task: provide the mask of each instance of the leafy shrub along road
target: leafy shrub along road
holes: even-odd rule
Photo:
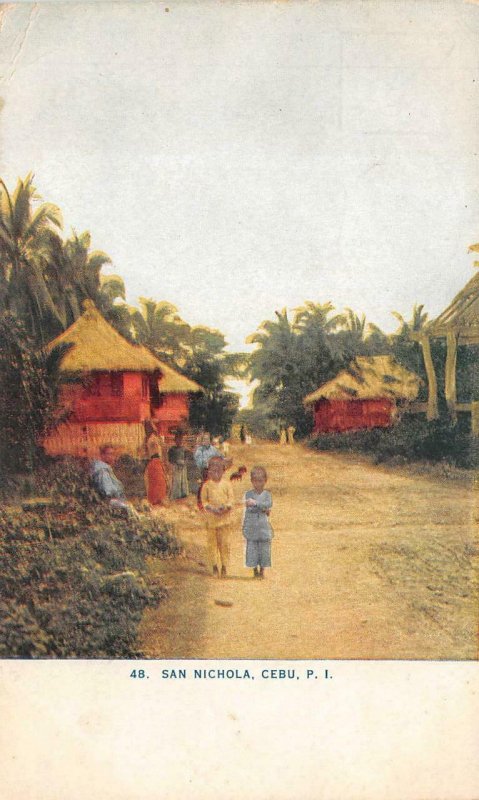
[[[38,485],[50,486],[51,502],[45,506],[26,511],[11,507],[0,510],[0,583],[2,600],[0,604],[0,657],[128,658],[141,656],[136,646],[137,628],[144,608],[155,605],[167,595],[165,589],[152,583],[146,568],[146,557],[152,555],[164,557],[179,554],[180,547],[169,526],[159,518],[145,515],[136,521],[113,517],[89,486],[87,475],[73,463],[67,462],[48,470],[38,479]]]

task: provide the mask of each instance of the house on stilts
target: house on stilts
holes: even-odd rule
[[[400,411],[404,409],[417,398],[422,381],[415,373],[409,371],[399,364],[390,356],[355,357],[348,368],[304,398],[304,404],[312,409],[314,417],[313,429],[315,433],[339,432],[379,427],[389,427],[394,421]]]
[[[203,391],[201,387],[158,359],[146,347],[130,343],[107,322],[91,301],[85,301],[85,311],[69,328],[50,343],[48,349],[64,344],[71,344],[62,359],[59,370],[79,380],[61,386],[60,403],[67,415],[66,420],[46,436],[43,442],[44,449],[50,455],[68,455],[90,457],[97,455],[101,443],[111,442],[120,452],[136,457],[142,456],[145,436],[143,423],[147,419],[156,419],[159,432],[169,439],[175,429],[188,426],[189,400],[192,394]]]
[[[438,382],[430,344],[436,340],[441,339],[446,342],[446,351],[444,377],[444,395],[451,419],[455,424],[459,413],[470,414],[471,432],[474,437],[479,437],[479,383],[474,387],[469,387],[468,397],[458,398],[457,381],[458,352],[463,348],[476,347],[475,375],[479,375],[479,274],[476,274],[456,296],[447,308],[434,320],[412,337],[420,343],[422,349],[428,384],[428,400],[418,411],[425,411],[429,421],[439,418],[438,395]]]

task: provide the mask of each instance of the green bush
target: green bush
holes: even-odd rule
[[[374,456],[376,463],[392,461],[397,463],[426,460],[432,462],[444,462],[463,468],[478,467],[476,450],[471,446],[469,422],[465,415],[460,415],[457,425],[452,425],[450,420],[446,417],[430,422],[417,415],[405,415],[398,423],[389,428],[379,428],[337,433],[315,435],[310,441],[310,446],[316,449],[326,451],[360,452]]]
[[[26,511],[4,509],[0,511],[0,583],[2,590],[0,633],[0,657],[127,658],[140,656],[135,644],[137,628],[145,608],[155,605],[167,595],[165,589],[149,584],[146,563],[147,556],[172,557],[180,552],[180,546],[167,524],[157,517],[144,516],[138,519],[124,519],[112,516],[107,505],[102,503],[90,487],[86,470],[69,460],[45,469],[38,477],[38,488],[49,489],[50,499],[43,507]]]

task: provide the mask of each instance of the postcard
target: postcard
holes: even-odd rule
[[[160,2],[11,3],[0,6],[0,647],[1,771],[8,800],[178,800],[297,800],[472,800],[479,795],[478,736],[479,381],[478,3],[455,0],[352,0],[268,2],[168,0]]]

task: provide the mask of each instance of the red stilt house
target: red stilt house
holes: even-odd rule
[[[93,304],[87,301],[84,314],[63,333],[50,343],[49,348],[68,343],[72,345],[62,359],[61,370],[82,380],[62,386],[60,403],[68,412],[68,418],[45,438],[43,445],[49,455],[65,454],[91,457],[97,455],[101,443],[111,442],[122,452],[137,457],[143,455],[144,433],[143,422],[149,418],[157,419],[159,431],[167,437],[178,426],[187,426],[190,394],[202,391],[201,387],[159,360],[145,347],[129,343],[107,322]]]
[[[397,415],[398,407],[403,407],[417,398],[421,382],[420,378],[400,365],[390,356],[374,356],[370,357],[358,357],[334,379],[326,383],[303,399],[304,404],[312,408],[314,416],[314,433],[337,432],[359,429],[390,426]]]

